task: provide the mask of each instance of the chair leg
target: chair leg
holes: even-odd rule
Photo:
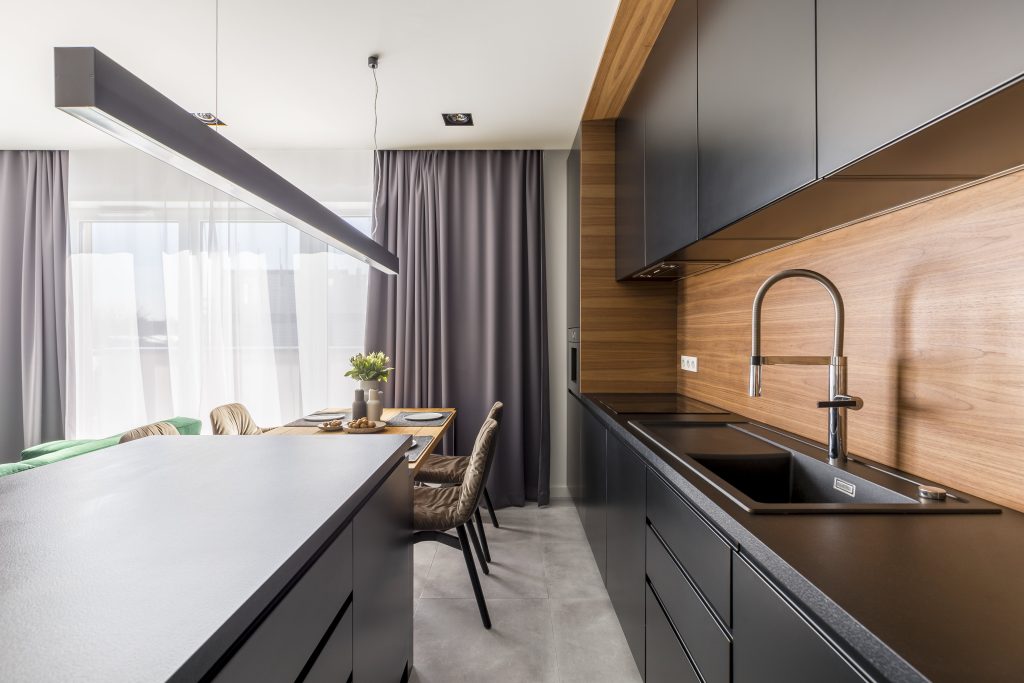
[[[465,527],[461,525],[456,527],[465,560],[483,624],[486,630],[491,628],[491,622],[476,570],[476,566],[469,548],[469,544]]]
[[[476,526],[487,562],[492,562],[488,544],[482,523],[482,518],[478,507],[474,512]]]
[[[499,524],[494,511],[494,507],[488,491],[485,485],[484,490],[484,496],[491,521],[493,528],[499,528]]]
[[[472,543],[482,570],[485,575],[489,575],[489,570],[488,565],[472,520],[469,520],[465,525]]]

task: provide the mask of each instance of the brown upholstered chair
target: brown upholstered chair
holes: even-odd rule
[[[487,417],[479,432],[471,454],[468,458],[465,474],[459,486],[443,487],[422,486],[413,489],[413,506],[414,542],[437,541],[456,549],[462,550],[484,627],[490,630],[491,624],[469,542],[471,540],[479,562],[485,574],[490,573],[472,522],[474,513],[478,509],[487,474],[493,458],[500,424],[496,421]],[[455,528],[457,537],[446,532]]]
[[[465,456],[452,456],[436,454],[429,454],[416,474],[416,482],[452,486],[459,485],[463,480],[469,459]],[[474,513],[486,560],[491,561],[490,553],[479,512],[477,509]],[[483,498],[488,510],[492,525],[496,528],[500,527],[485,483],[483,491]],[[500,424],[503,412],[503,404],[495,401],[487,417],[494,420]]]
[[[121,444],[150,436],[161,435],[178,435],[179,433],[175,426],[166,422],[159,422],[137,428],[124,433],[120,438],[118,443]]]
[[[259,427],[254,421],[248,410],[241,403],[230,403],[213,409],[209,415],[214,435],[256,435],[263,434],[266,430]]]

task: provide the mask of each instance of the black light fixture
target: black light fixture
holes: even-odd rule
[[[472,113],[442,113],[442,116],[445,126],[474,126]]]
[[[56,107],[246,203],[386,273],[398,274],[399,261],[395,255],[220,134],[105,55],[94,47],[57,47],[55,51],[55,101]]]
[[[193,112],[192,115],[193,116],[200,121],[209,126],[226,126],[227,124],[216,116],[218,115],[211,112]]]

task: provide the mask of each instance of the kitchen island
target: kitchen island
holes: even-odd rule
[[[412,615],[411,475],[405,464],[406,435],[369,435],[351,439],[239,436],[151,437],[0,480],[0,644],[0,668],[4,681],[223,680],[347,680],[399,681],[412,669]]]

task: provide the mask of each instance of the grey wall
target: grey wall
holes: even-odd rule
[[[567,379],[566,335],[567,323],[566,305],[567,265],[566,174],[567,150],[549,150],[544,152],[545,243],[546,255],[549,360],[550,416],[550,490],[552,499],[569,497],[566,474],[567,435],[566,430],[566,401]]]

